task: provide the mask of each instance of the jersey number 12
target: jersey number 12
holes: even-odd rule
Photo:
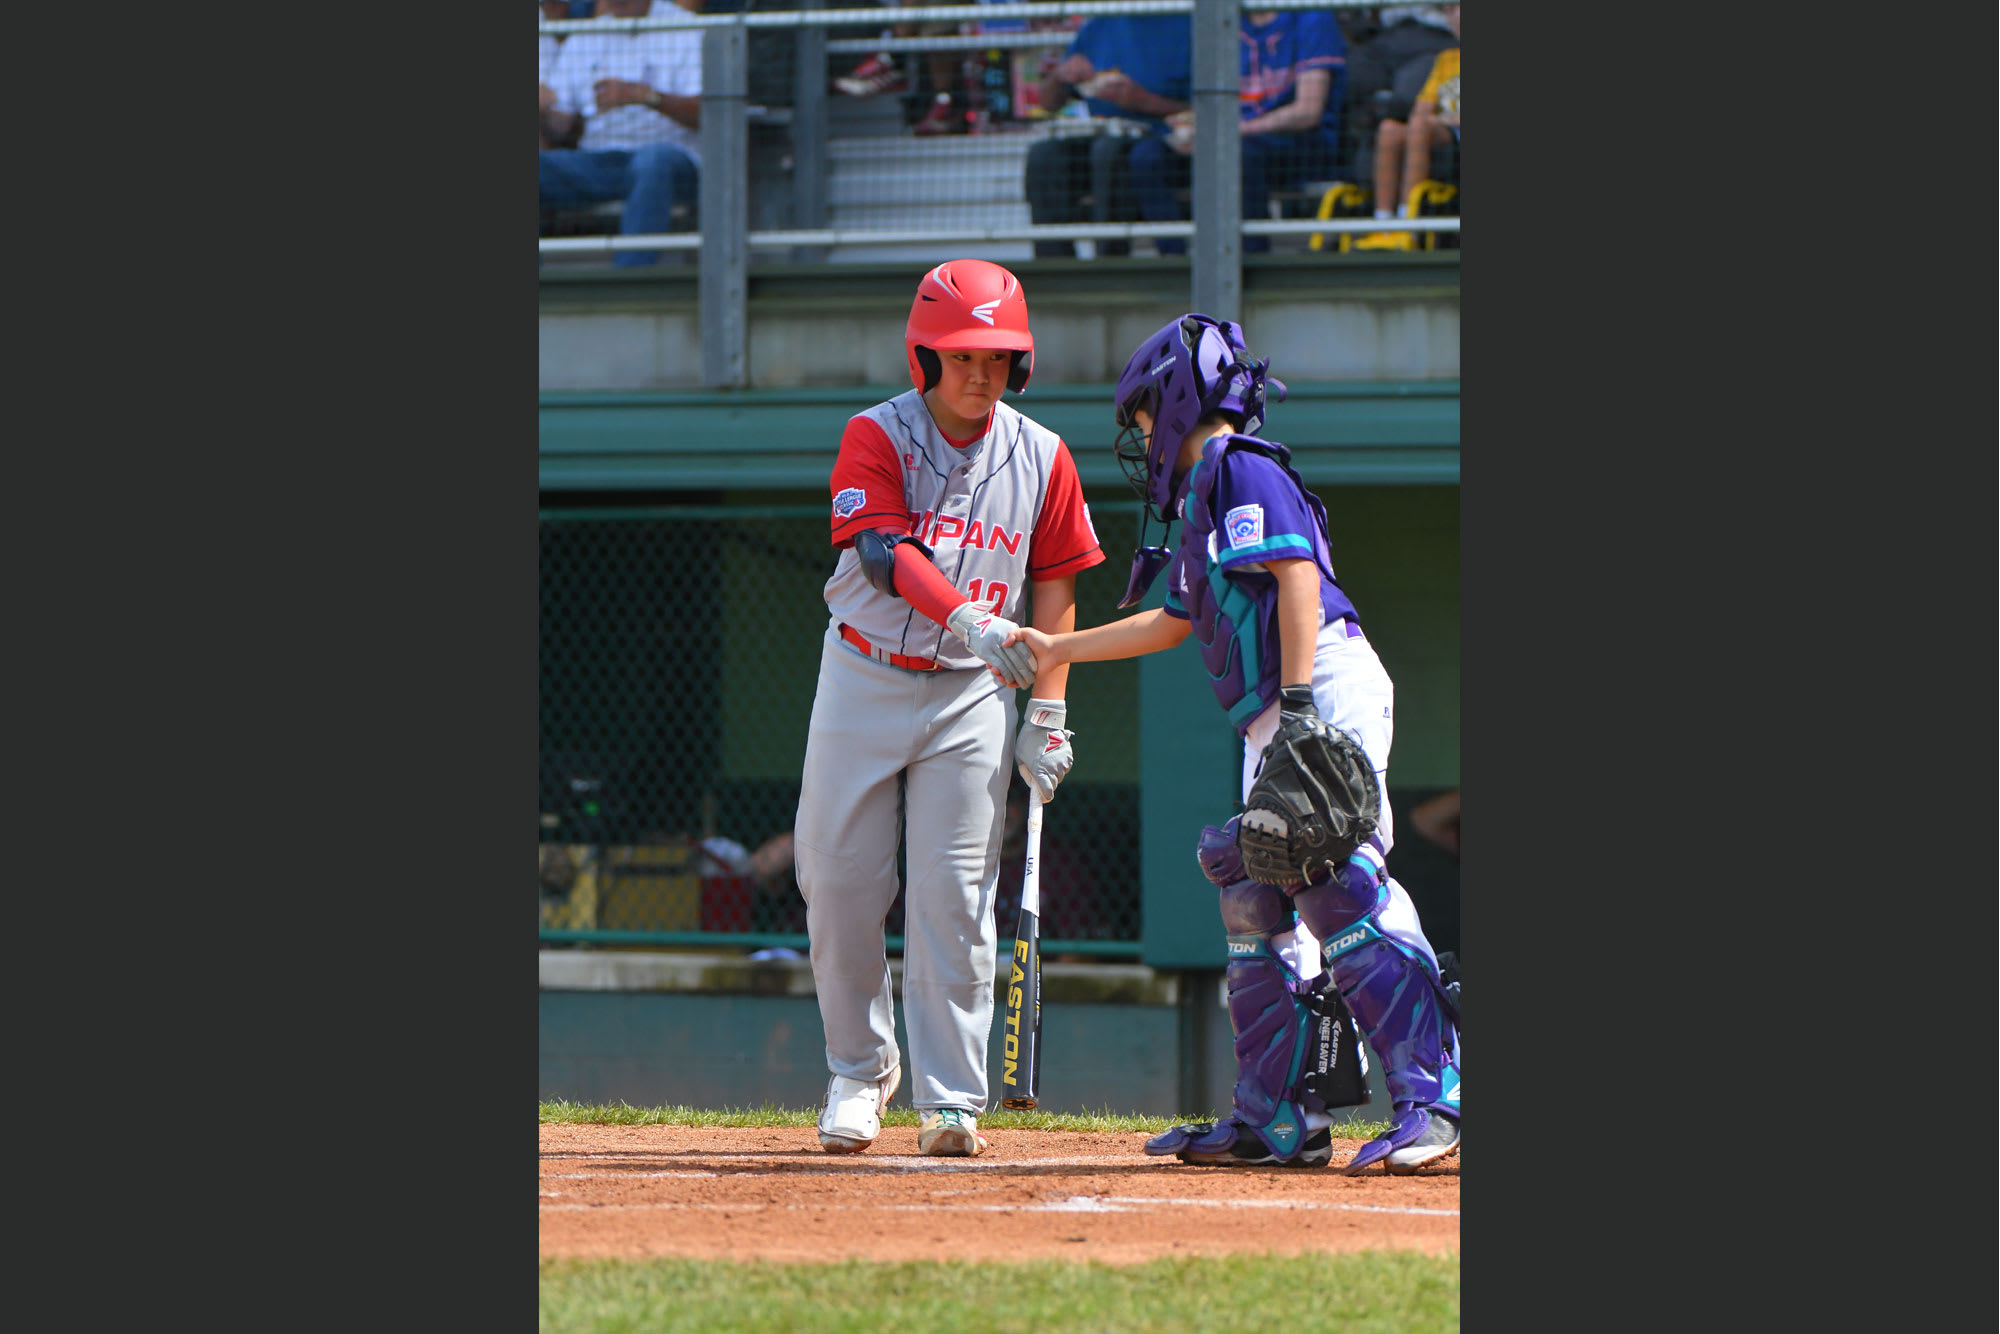
[[[1003,581],[997,581],[985,586],[985,597],[982,598],[982,579],[975,578],[970,583],[967,590],[967,596],[970,601],[986,605],[991,612],[997,613],[1004,604],[1011,586]]]

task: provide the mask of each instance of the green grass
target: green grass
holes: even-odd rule
[[[564,1100],[540,1102],[539,1122],[547,1124],[685,1125],[727,1127],[786,1127],[809,1128],[816,1124],[819,1108],[794,1109],[773,1107],[708,1109],[679,1106],[637,1108],[627,1105],[580,1104]],[[1153,1116],[1113,1112],[1107,1108],[1093,1113],[994,1110],[979,1117],[981,1128],[1078,1131],[1158,1133],[1179,1122],[1217,1119],[1214,1111],[1188,1116]],[[1370,1138],[1388,1130],[1388,1121],[1355,1120],[1336,1126],[1344,1137]],[[909,1107],[891,1107],[882,1119],[887,1126],[916,1126],[919,1114]]]
[[[1002,1323],[1025,1329],[1131,1331],[1231,1330],[1325,1326],[1350,1334],[1457,1331],[1460,1311],[1460,1259],[1393,1251],[1283,1256],[1249,1254],[1214,1258],[1164,1259],[1130,1267],[1058,1261],[1005,1263],[848,1261],[809,1265],[680,1260],[612,1261],[543,1260],[539,1269],[541,1331],[830,1331],[881,1334],[886,1330],[983,1329]]]

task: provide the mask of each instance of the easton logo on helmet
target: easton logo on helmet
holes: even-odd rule
[[[995,310],[1000,303],[1000,298],[973,306],[970,312],[972,316],[990,326],[995,323],[994,314]]]

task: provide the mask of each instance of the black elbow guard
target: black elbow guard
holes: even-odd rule
[[[912,543],[928,559],[934,559],[932,551],[915,537],[905,534],[895,534],[863,529],[855,538],[854,545],[863,573],[871,585],[891,597],[899,597],[895,584],[895,548],[902,543]]]

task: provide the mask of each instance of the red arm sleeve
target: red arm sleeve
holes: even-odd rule
[[[894,447],[879,424],[864,415],[850,418],[842,437],[830,481],[832,500],[831,542],[836,548],[850,547],[856,534],[863,529],[879,529],[907,535],[911,530],[911,517],[907,508],[901,471]]]
[[[1105,560],[1081,493],[1080,481],[1066,444],[1058,442],[1044,503],[1030,543],[1029,573],[1032,579],[1044,580],[1081,571]]]
[[[897,591],[917,610],[942,626],[952,611],[968,600],[913,543],[900,543],[895,549],[896,566],[895,579]]]

